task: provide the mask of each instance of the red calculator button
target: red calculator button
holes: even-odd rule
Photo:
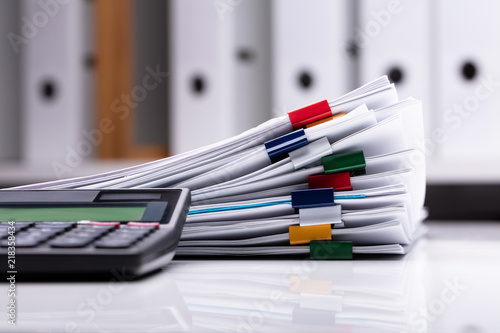
[[[115,226],[116,228],[120,228],[120,222],[103,222],[91,221],[87,224],[91,225],[106,226]]]

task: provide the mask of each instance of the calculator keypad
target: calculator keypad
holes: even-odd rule
[[[105,236],[95,243],[95,246],[99,248],[125,248],[130,246],[141,239],[145,237],[152,232],[156,231],[156,228],[147,226],[143,227],[125,226],[119,229],[112,233]]]
[[[83,223],[73,222],[15,222],[15,246],[21,248],[31,248],[43,245],[48,245],[53,248],[81,248],[89,246],[111,249],[128,248],[157,230],[160,223],[150,223],[141,225],[136,222],[131,222],[130,225],[121,225],[118,223],[103,223],[99,222]],[[5,222],[0,222],[0,247],[8,247],[9,224]]]

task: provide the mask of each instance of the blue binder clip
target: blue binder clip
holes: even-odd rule
[[[292,207],[297,209],[303,208],[314,207],[329,206],[334,205],[334,188],[323,188],[321,189],[317,189],[299,190],[291,192],[292,203]]]
[[[273,163],[278,161],[286,157],[289,152],[296,149],[308,144],[307,138],[303,129],[300,129],[290,133],[268,141],[264,144],[270,159]]]

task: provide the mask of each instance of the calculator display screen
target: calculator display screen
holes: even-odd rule
[[[107,206],[101,207],[91,206],[83,207],[25,207],[21,208],[9,207],[8,208],[0,207],[0,221],[4,222],[13,221],[79,221],[83,220],[100,221],[140,221],[146,210],[146,206],[123,206],[119,207]]]

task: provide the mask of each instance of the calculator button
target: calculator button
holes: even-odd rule
[[[26,228],[30,227],[36,223],[29,221],[18,221],[14,223],[16,224],[14,225],[19,226],[25,228]]]
[[[57,232],[61,233],[72,228],[72,226],[66,226],[48,225],[38,225],[38,224],[34,227],[29,230],[46,229],[51,229]]]
[[[34,247],[41,243],[42,242],[38,239],[34,238],[26,238],[24,239],[16,239],[15,242],[15,247]],[[9,247],[8,240],[3,240],[0,242],[0,246],[3,247]]]
[[[35,227],[37,228],[32,228],[27,231],[29,233],[39,233],[44,235],[48,235],[48,237],[51,237],[55,235],[63,233],[66,230],[59,228],[39,227]]]
[[[135,241],[132,239],[101,239],[94,244],[98,248],[127,248],[131,246]]]
[[[46,240],[51,238],[57,235],[59,233],[55,232],[38,232],[35,231],[31,232],[25,232],[27,233],[23,234],[23,237],[27,238],[30,237],[34,238],[38,238],[45,241]]]
[[[16,241],[16,247],[34,247],[40,244],[42,241],[38,239],[34,238],[27,238],[25,239],[20,239]]]
[[[141,237],[145,234],[141,233],[133,232],[120,232],[116,231],[118,232],[113,232],[107,235],[106,237],[113,238],[113,237],[132,238],[136,238]]]
[[[81,237],[84,238],[95,239],[101,236],[103,234],[99,232],[80,231],[78,230],[72,230],[64,234],[64,236],[75,238]]]
[[[43,227],[52,228],[61,228],[67,230],[68,230],[76,226],[76,222],[38,222],[40,223],[36,223],[35,227],[39,228]]]
[[[81,224],[77,226],[77,229],[82,230],[93,230],[106,232],[117,229],[116,228],[116,226],[102,225],[95,225],[85,224]]]
[[[1,228],[0,231],[0,239],[6,238],[8,235],[8,229],[6,228]]]
[[[146,236],[148,234],[143,233],[139,233],[133,232],[135,233],[127,232],[125,233],[118,233],[106,236],[108,237],[125,238],[136,239],[140,239]]]
[[[16,245],[20,242],[26,242],[30,243],[31,242],[35,242],[38,244],[42,243],[42,242],[46,241],[46,238],[44,238],[36,236],[30,236],[26,237],[22,236],[24,237],[16,237],[15,243],[16,241]]]
[[[113,235],[109,235],[103,238],[104,239],[127,239],[135,242],[136,241],[143,238],[145,236],[144,234],[130,233],[118,233],[120,234]]]
[[[9,230],[9,226],[10,227],[14,227],[16,232],[27,229],[28,228],[34,224],[33,222],[16,222],[13,226],[11,225],[7,222],[0,222],[0,230]],[[10,228],[11,231],[13,229],[11,228]]]
[[[143,237],[143,235],[141,234],[121,233],[117,234],[112,234],[107,236],[102,239],[103,241],[112,240],[128,240],[132,242],[135,242]]]
[[[156,228],[153,226],[144,226],[140,227],[127,225],[125,226],[124,226],[118,231],[122,232],[139,233],[141,233],[145,235],[150,233],[156,231]]]
[[[159,229],[160,223],[156,222],[129,222],[128,221],[127,226],[146,227],[153,227],[157,229]]]
[[[119,223],[121,222],[101,222],[91,221],[87,224],[89,225],[102,226],[114,226],[115,228],[119,228],[121,224]]]
[[[91,243],[93,240],[92,238],[74,237],[68,237],[65,235],[63,236],[58,238],[51,241],[50,243],[51,247],[60,248],[75,248],[84,247]]]
[[[87,236],[97,238],[101,237],[109,232],[108,230],[89,230],[73,229],[75,230],[70,230],[72,231],[68,232],[76,237],[79,237],[81,234],[83,237]]]

